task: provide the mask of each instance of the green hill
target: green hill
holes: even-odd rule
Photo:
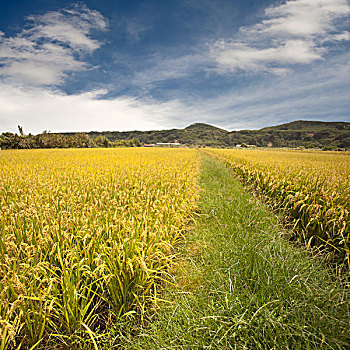
[[[296,130],[311,131],[315,132],[323,130],[331,129],[342,130],[350,130],[350,123],[346,122],[331,122],[311,121],[307,121],[299,120],[275,126],[263,128],[259,131],[282,130]]]
[[[350,123],[346,122],[333,122],[305,121],[301,120],[266,128],[256,131],[256,136],[250,134],[257,145],[261,146],[268,141],[275,147],[296,147],[300,146],[309,147],[317,147],[350,148]]]
[[[114,131],[100,132],[90,132],[88,136],[95,138],[100,135],[105,135],[111,142],[119,139],[126,140],[137,138],[143,143],[172,142],[178,142],[190,146],[223,147],[232,147],[238,144],[254,145],[260,147],[264,147],[271,145],[274,147],[317,147],[350,148],[350,123],[346,122],[335,122],[303,121],[301,120],[275,126],[263,128],[259,130],[251,130],[229,131],[210,125],[202,123],[195,123],[183,129],[175,129],[155,131],[141,131],[119,132]]]
[[[229,132],[211,125],[200,123],[195,123],[183,129],[158,130],[152,131],[141,131],[119,132],[114,131],[98,132],[89,132],[88,134],[91,138],[95,138],[100,135],[106,136],[112,142],[119,139],[126,140],[137,138],[144,144],[149,144],[161,142],[178,142],[190,146],[210,146],[217,147],[227,145],[222,141]]]
[[[239,144],[253,145],[259,147],[295,147],[341,149],[350,149],[350,122],[334,122],[304,121],[300,120],[284,124],[263,128],[259,130],[251,130],[229,131],[203,123],[195,123],[183,129],[179,129],[144,131],[129,131],[125,132],[113,131],[105,131],[101,132],[93,131],[86,133],[44,133],[36,135],[23,135],[23,127],[19,127],[21,135],[5,132],[0,135],[0,148],[34,148],[99,147],[134,146],[146,144],[177,142],[187,146],[210,147],[234,147]]]

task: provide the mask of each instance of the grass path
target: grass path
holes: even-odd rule
[[[131,331],[120,340],[121,348],[146,349],[350,349],[350,339],[349,294],[339,283],[333,280],[321,261],[312,259],[306,252],[291,245],[283,237],[283,230],[272,212],[258,200],[247,193],[222,163],[203,154],[201,185],[204,190],[200,203],[200,211],[192,229],[179,249],[179,264],[174,272],[175,286],[162,297],[169,302],[162,303],[154,319],[136,334]]]

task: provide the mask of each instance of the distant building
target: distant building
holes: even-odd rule
[[[237,148],[241,147],[241,144],[236,144],[236,147],[239,147]]]
[[[153,144],[143,144],[143,147],[154,147],[157,145]]]
[[[161,147],[180,147],[181,145],[181,144],[177,142],[173,142],[171,143],[156,143],[156,145],[154,146]]]

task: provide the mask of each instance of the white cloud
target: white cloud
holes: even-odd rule
[[[85,54],[91,53],[102,44],[89,36],[93,30],[104,30],[108,23],[99,12],[88,9],[85,5],[77,5],[70,9],[49,12],[43,15],[31,16],[27,18],[32,26],[13,37],[0,36],[0,75],[9,82],[35,86],[61,84],[68,73],[87,69],[88,65],[80,58]]]
[[[290,0],[277,6],[265,9],[265,19],[255,25],[240,28],[239,34],[232,40],[220,40],[210,45],[210,55],[216,60],[217,66],[216,71],[220,73],[234,71],[238,69],[249,71],[270,71],[277,74],[284,73],[289,64],[307,64],[320,59],[327,53],[327,48],[321,45],[327,41],[341,41],[350,39],[349,32],[340,32],[336,22],[350,14],[350,7],[346,0]]]
[[[0,87],[0,133],[4,131],[15,131],[18,124],[24,126],[26,132],[38,133],[44,130],[50,130],[54,132],[64,131],[119,130],[126,130],[135,129],[140,130],[161,129],[165,125],[164,118],[171,117],[180,104],[176,101],[163,103],[152,100],[141,101],[128,96],[111,99],[107,99],[102,96],[108,91],[102,90],[91,91],[85,93],[68,95],[61,92],[42,88],[23,89],[9,85],[3,84]]]
[[[282,74],[286,72],[286,70],[282,68],[275,68],[267,65],[270,63],[275,63],[280,65],[284,65],[300,63],[309,63],[313,61],[322,59],[322,50],[314,48],[313,43],[306,42],[302,40],[288,40],[285,44],[275,47],[269,47],[265,49],[259,49],[253,48],[241,43],[221,41],[216,43],[210,50],[215,52],[219,72],[234,71],[238,69],[254,71],[264,70],[268,70],[276,74]]]
[[[347,31],[345,31],[342,33],[331,35],[324,39],[325,43],[327,41],[345,41],[350,40],[350,33]]]
[[[348,92],[350,88],[350,54],[344,54],[328,61],[322,61],[315,67],[305,72],[298,71],[281,76],[273,76],[267,81],[255,82],[245,88],[231,90],[217,97],[209,98],[201,98],[190,96],[185,100],[174,99],[166,102],[160,102],[153,99],[137,99],[127,96],[106,99],[104,95],[107,91],[99,90],[78,94],[68,95],[61,92],[42,88],[22,89],[8,85],[0,84],[0,133],[4,131],[16,131],[16,125],[23,125],[26,132],[38,133],[44,130],[58,131],[125,130],[148,130],[184,127],[194,122],[206,122],[229,130],[250,128],[254,129],[298,119],[304,119],[330,121],[349,120],[349,105]]]
[[[350,13],[350,9],[347,0],[290,0],[278,6],[270,7],[265,10],[265,14],[268,18],[256,25],[251,27],[242,28],[242,32],[249,34],[271,34],[269,35],[282,34],[303,37],[316,35],[317,36],[328,35],[329,32],[335,29],[333,23],[334,20],[346,16]]]

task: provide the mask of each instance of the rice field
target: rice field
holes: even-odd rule
[[[159,286],[166,280],[166,273],[174,258],[173,247],[185,229],[197,204],[199,193],[198,179],[200,160],[197,150],[175,149],[129,149],[9,150],[0,153],[0,349],[69,348],[83,344],[85,348],[97,348],[96,342],[111,325],[123,318],[133,317],[135,321],[142,323],[143,313],[157,303]]]
[[[317,247],[326,255],[329,261],[337,264],[338,268],[348,271],[350,267],[349,231],[350,215],[350,153],[283,150],[252,150],[246,149],[222,150],[212,149],[207,152],[217,157],[223,161],[246,183],[252,186],[270,200],[270,202],[279,208],[294,229],[296,237],[301,239],[308,247]]]
[[[199,193],[200,152],[193,149],[126,148],[116,149],[5,150],[0,152],[0,349],[99,349],[106,338],[111,339],[110,330],[130,322],[141,327],[150,320],[168,285],[170,268],[175,262],[174,248],[182,237],[198,205]],[[267,150],[222,150],[206,149],[206,152],[226,163],[243,181],[251,185],[282,211],[294,229],[295,236],[303,241],[307,246],[319,249],[344,272],[349,270],[350,153],[344,153]],[[221,257],[222,251],[214,251],[215,255]],[[245,232],[249,228],[240,227]]]

